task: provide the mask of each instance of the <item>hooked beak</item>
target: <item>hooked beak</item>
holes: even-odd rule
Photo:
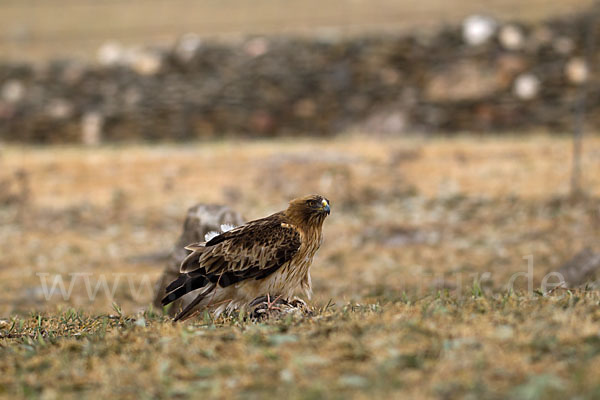
[[[328,215],[330,215],[330,207],[329,203],[325,200],[323,198],[322,203],[322,205],[321,210]]]

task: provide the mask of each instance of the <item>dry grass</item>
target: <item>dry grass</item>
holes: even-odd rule
[[[478,399],[511,398],[529,399],[596,398],[600,393],[598,382],[600,367],[600,315],[597,294],[566,294],[557,297],[520,300],[507,296],[495,299],[485,297],[469,298],[459,301],[445,296],[424,298],[420,301],[334,307],[308,319],[290,318],[267,324],[256,324],[233,319],[173,326],[162,317],[147,313],[134,319],[117,316],[90,316],[69,310],[53,316],[39,315],[9,321],[0,338],[1,367],[0,392],[11,396],[53,398],[77,398],[83,395],[100,398],[194,398],[206,396],[220,398],[346,398],[351,395],[357,398],[463,398],[467,394]]]
[[[519,292],[527,287],[524,277],[517,282],[517,294],[505,292],[511,274],[528,269],[523,256],[533,255],[535,289],[545,274],[556,269],[583,246],[596,246],[600,239],[600,176],[595,172],[600,162],[600,139],[586,138],[584,165],[587,196],[577,200],[567,198],[571,144],[568,139],[533,136],[523,138],[394,139],[346,137],[330,140],[201,143],[190,145],[103,147],[99,149],[7,147],[0,153],[0,182],[10,182],[0,213],[0,320],[0,395],[28,397],[192,397],[206,394],[216,398],[288,396],[295,398],[403,396],[414,398],[533,398],[598,397],[600,366],[600,298],[596,292],[556,290],[549,294]],[[152,296],[150,288],[165,263],[161,258],[174,242],[187,207],[198,201],[230,203],[250,219],[281,209],[292,196],[319,191],[332,200],[333,210],[325,228],[325,242],[313,266],[315,316],[290,316],[277,321],[256,323],[237,317],[212,321],[206,316],[187,325],[172,326],[159,310],[144,311]],[[67,286],[74,279],[73,290],[66,301],[58,294],[46,300],[39,272],[62,276]],[[81,276],[73,278],[74,272],[87,274],[93,288],[104,276],[114,298],[101,289],[92,302]]]
[[[352,0],[331,0],[326,2],[314,0],[291,0],[283,2],[274,0],[241,1],[149,0],[112,1],[46,0],[23,1],[17,0],[3,0],[0,5],[0,53],[3,58],[22,60],[41,60],[65,56],[94,57],[98,47],[107,40],[117,40],[127,45],[172,44],[179,35],[189,32],[196,32],[204,37],[235,38],[247,34],[261,34],[328,35],[332,33],[350,35],[373,32],[428,29],[443,23],[456,22],[470,13],[492,14],[505,19],[538,20],[567,13],[581,11],[592,4],[593,0],[572,0],[557,2],[542,0],[519,1],[515,0],[491,0],[484,2],[473,0],[446,1],[434,0],[416,2],[391,0],[360,1]]]

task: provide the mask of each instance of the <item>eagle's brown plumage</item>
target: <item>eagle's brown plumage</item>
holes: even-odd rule
[[[252,221],[217,236],[206,242],[191,244],[185,248],[192,251],[182,263],[180,269],[181,275],[166,288],[166,295],[161,302],[164,306],[192,291],[197,291],[197,297],[175,317],[175,320],[187,319],[196,312],[204,309],[214,310],[217,314],[247,305],[259,296],[269,295],[274,298],[290,299],[298,289],[302,289],[309,298],[311,293],[311,281],[309,271],[312,260],[322,241],[322,225],[325,218],[330,212],[328,200],[321,195],[310,195],[291,201],[287,209],[264,218]]]

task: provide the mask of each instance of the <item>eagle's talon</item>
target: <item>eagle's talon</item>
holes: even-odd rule
[[[271,302],[271,297],[270,295],[266,295],[264,296],[260,296],[254,299],[253,301],[249,303],[249,306],[252,307],[257,306],[262,304],[266,304],[270,306],[277,304],[281,304],[288,305],[288,302],[279,296],[278,296],[272,301]]]
[[[264,317],[277,317],[286,311],[283,307],[289,306],[289,303],[279,295],[273,299],[268,293],[266,296],[261,296],[253,300],[249,305],[254,308],[250,314],[250,317],[254,319],[260,319]]]

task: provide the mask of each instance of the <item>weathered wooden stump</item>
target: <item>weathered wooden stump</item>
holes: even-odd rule
[[[171,253],[163,274],[155,286],[155,295],[153,303],[156,308],[162,308],[161,301],[165,294],[165,287],[178,276],[180,265],[183,260],[190,252],[183,248],[191,243],[204,241],[206,233],[213,232],[222,232],[222,225],[227,225],[238,226],[244,223],[244,220],[240,214],[228,206],[212,204],[198,204],[188,209],[182,232],[175,245]],[[193,300],[194,294],[189,294],[174,302],[169,310],[169,314],[172,315]]]

